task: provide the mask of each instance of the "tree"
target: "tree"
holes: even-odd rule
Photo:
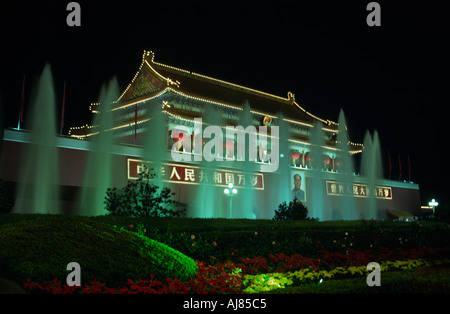
[[[294,201],[289,202],[289,206],[284,202],[279,205],[278,210],[275,210],[275,215],[273,219],[276,220],[309,220],[309,218],[307,218],[308,214],[308,210],[306,206],[301,202],[296,199],[292,200]]]
[[[174,194],[169,188],[162,188],[150,183],[150,179],[155,176],[148,171],[148,168],[144,166],[144,171],[139,174],[138,180],[134,181],[128,181],[127,186],[120,190],[114,188],[108,188],[105,199],[106,209],[111,215],[117,215],[135,217],[142,217],[146,216],[155,217],[176,217],[184,215],[187,210],[178,202],[171,199]]]

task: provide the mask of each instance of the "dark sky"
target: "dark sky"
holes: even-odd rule
[[[76,126],[88,122],[88,104],[96,101],[102,84],[115,75],[123,89],[129,83],[140,65],[143,50],[154,50],[157,61],[285,97],[289,90],[295,94],[297,102],[307,110],[322,118],[337,121],[340,108],[344,109],[352,141],[362,142],[365,132],[377,130],[380,135],[386,175],[388,166],[387,153],[389,148],[393,163],[393,177],[398,177],[398,154],[401,158],[404,179],[408,177],[407,157],[411,158],[412,180],[420,184],[424,204],[432,197],[442,202],[449,201],[446,182],[449,166],[447,147],[449,71],[449,1],[377,1],[381,6],[381,27],[369,27],[366,23],[368,1],[297,1],[293,2],[271,1],[246,2],[136,1],[77,1],[81,6],[81,27],[69,27],[66,23],[68,1],[3,1],[0,8],[1,72],[0,94],[2,103],[2,122],[5,127],[16,127],[23,78],[26,74],[26,96],[30,93],[46,61],[52,65],[57,100],[62,98],[63,82],[67,81],[66,126]]]

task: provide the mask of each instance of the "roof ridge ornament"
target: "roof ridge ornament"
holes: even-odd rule
[[[295,99],[295,95],[291,92],[289,91],[287,95],[288,97],[288,102],[292,105],[294,105]]]
[[[144,49],[143,58],[143,59],[147,59],[152,63],[153,63],[155,54],[154,53],[153,51],[147,50],[149,51],[145,50]]]
[[[147,61],[147,62],[150,67],[152,67],[151,64],[154,64],[154,60],[155,54],[153,51],[148,50],[144,50],[143,57],[143,62]],[[178,88],[180,87],[180,81],[176,80],[175,81],[168,77],[165,77],[161,75],[155,71],[156,73],[160,75],[162,79],[166,81],[166,86],[170,87],[174,86]]]
[[[179,88],[181,83],[177,80],[173,81],[172,79],[168,78],[166,79],[167,85],[168,87],[173,86],[177,86],[175,87]]]

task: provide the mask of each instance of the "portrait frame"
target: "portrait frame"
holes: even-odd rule
[[[306,181],[305,172],[303,171],[295,170],[291,170],[290,173],[290,179],[289,177],[290,183],[290,201],[294,200],[293,199],[293,191],[295,188],[294,177],[297,175],[299,175],[301,179],[301,181],[300,190],[303,191],[303,199],[297,199],[302,202],[306,202],[307,199],[306,194]]]

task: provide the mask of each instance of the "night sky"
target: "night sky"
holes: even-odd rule
[[[0,101],[3,127],[16,127],[19,112],[23,77],[26,76],[25,128],[32,89],[46,61],[52,65],[57,100],[62,101],[63,85],[67,81],[65,134],[70,126],[78,126],[89,122],[89,103],[97,101],[101,85],[115,75],[124,90],[140,66],[143,49],[156,53],[155,61],[178,67],[285,97],[290,90],[300,105],[317,116],[337,122],[340,108],[344,110],[349,128],[351,141],[362,143],[365,132],[377,130],[381,139],[384,168],[387,175],[389,149],[393,165],[392,178],[398,178],[398,155],[402,159],[402,179],[408,179],[408,155],[411,161],[412,181],[420,183],[423,205],[434,197],[442,204],[450,202],[447,179],[449,171],[448,131],[449,51],[449,27],[450,1],[394,1],[377,1],[381,6],[381,27],[369,27],[366,23],[368,1],[294,1],[223,2],[119,1],[77,1],[81,6],[81,27],[69,27],[66,23],[68,1],[2,1],[0,9],[1,70]]]

